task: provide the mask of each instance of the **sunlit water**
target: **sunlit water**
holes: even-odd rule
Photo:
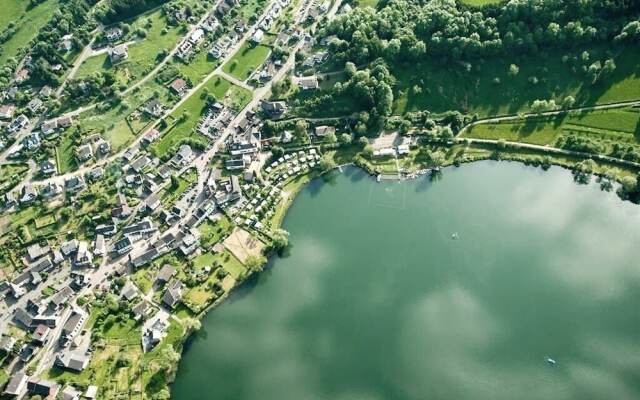
[[[441,181],[376,182],[356,169],[349,169],[326,182],[318,178],[299,194],[283,225],[292,234],[290,256],[270,262],[270,269],[245,286],[203,320],[203,329],[186,350],[171,394],[175,399],[272,400],[356,400],[391,399],[395,400],[640,399],[640,207],[619,201],[614,194],[601,192],[596,184],[580,186],[573,183],[570,172],[554,167],[547,172],[513,163],[483,162],[445,170]],[[546,362],[549,357],[558,361],[555,366]]]

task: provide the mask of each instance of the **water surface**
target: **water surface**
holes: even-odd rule
[[[354,168],[327,181],[315,180],[297,197],[285,221],[293,246],[288,257],[273,260],[265,273],[236,292],[230,300],[204,318],[202,330],[185,352],[171,396],[176,399],[285,400],[392,400],[640,399],[640,240],[640,207],[619,201],[614,194],[601,192],[596,184],[580,186],[573,183],[570,173],[557,167],[546,172],[514,163],[483,162],[445,170],[441,181],[376,182]],[[546,357],[557,359],[557,366],[548,365]]]

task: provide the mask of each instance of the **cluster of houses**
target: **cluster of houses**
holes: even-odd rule
[[[26,396],[38,396],[44,399],[48,399],[79,400],[81,397],[85,399],[92,400],[97,399],[98,387],[91,384],[84,392],[71,385],[67,385],[62,388],[55,382],[48,380],[29,376],[25,373],[19,372],[10,377],[10,379],[2,394],[9,397],[22,398]]]

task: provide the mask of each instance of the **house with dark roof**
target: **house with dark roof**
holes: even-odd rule
[[[162,303],[169,308],[172,309],[177,305],[177,303],[181,301],[183,294],[183,286],[182,282],[177,279],[171,282],[169,286],[165,291],[162,298]]]
[[[45,399],[55,399],[56,396],[59,390],[59,385],[55,382],[35,377],[30,377],[27,382],[27,390],[29,395],[33,396],[38,395]]]
[[[166,284],[176,272],[176,270],[173,266],[166,264],[159,270],[159,271],[156,277],[156,282],[160,284]]]
[[[8,396],[19,397],[23,396],[27,390],[27,383],[29,379],[29,376],[22,372],[17,372],[11,376],[9,381],[7,385],[4,389],[3,394]]]

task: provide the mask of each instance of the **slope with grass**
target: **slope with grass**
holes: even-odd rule
[[[3,0],[0,9],[0,30],[3,30],[12,21],[16,23],[17,30],[13,36],[0,46],[0,66],[2,66],[8,59],[17,55],[20,49],[27,45],[30,41],[36,37],[40,30],[49,20],[53,14],[58,8],[58,0],[48,0],[34,7],[28,7],[29,2],[25,0]]]
[[[237,52],[223,67],[223,71],[241,80],[245,80],[261,65],[262,65],[270,54],[271,48],[262,44],[255,45],[246,41]]]

